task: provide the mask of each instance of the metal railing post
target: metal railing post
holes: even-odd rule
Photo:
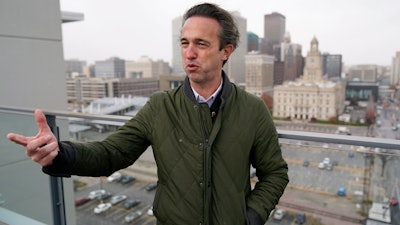
[[[65,207],[64,196],[63,181],[61,177],[58,177],[50,176],[50,181],[51,197],[52,205],[53,217],[54,225],[66,225]],[[46,116],[47,122],[54,135],[56,136],[57,140],[59,140],[59,129],[57,125],[56,124],[56,116],[54,115],[50,115],[46,114]]]

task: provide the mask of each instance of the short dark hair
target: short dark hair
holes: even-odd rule
[[[204,3],[193,6],[185,13],[183,17],[183,23],[188,19],[193,16],[201,16],[211,18],[216,20],[220,25],[220,50],[224,48],[228,44],[232,44],[235,50],[238,45],[240,36],[240,35],[236,24],[231,14],[217,5],[209,3]]]

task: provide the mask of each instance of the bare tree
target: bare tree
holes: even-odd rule
[[[273,98],[266,93],[263,93],[261,97],[264,102],[267,106],[270,111],[271,113],[273,109]]]
[[[374,136],[374,127],[376,119],[376,108],[372,95],[370,95],[368,104],[367,105],[365,112],[365,122],[367,126],[367,130],[366,135],[367,136],[371,137]]]

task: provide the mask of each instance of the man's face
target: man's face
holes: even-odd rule
[[[220,43],[219,39],[220,25],[215,19],[197,16],[193,16],[186,20],[182,28],[180,41],[183,67],[190,80],[195,83],[200,85],[212,82],[220,81],[223,60],[226,60],[231,52],[229,47],[220,50]]]

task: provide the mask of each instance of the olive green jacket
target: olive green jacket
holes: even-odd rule
[[[84,143],[69,143],[76,149],[76,161],[73,166],[72,174],[90,176],[103,176],[132,165],[151,144],[158,169],[158,185],[153,206],[158,225],[241,225],[248,224],[246,217],[246,207],[252,208],[265,220],[280,198],[288,182],[287,165],[282,156],[274,123],[266,106],[261,99],[249,94],[229,81],[223,72],[222,102],[213,123],[207,103],[197,103],[187,77],[183,84],[175,89],[154,94],[137,115],[120,128],[117,132],[101,142]],[[259,181],[252,191],[250,181],[250,165],[256,168]]]

